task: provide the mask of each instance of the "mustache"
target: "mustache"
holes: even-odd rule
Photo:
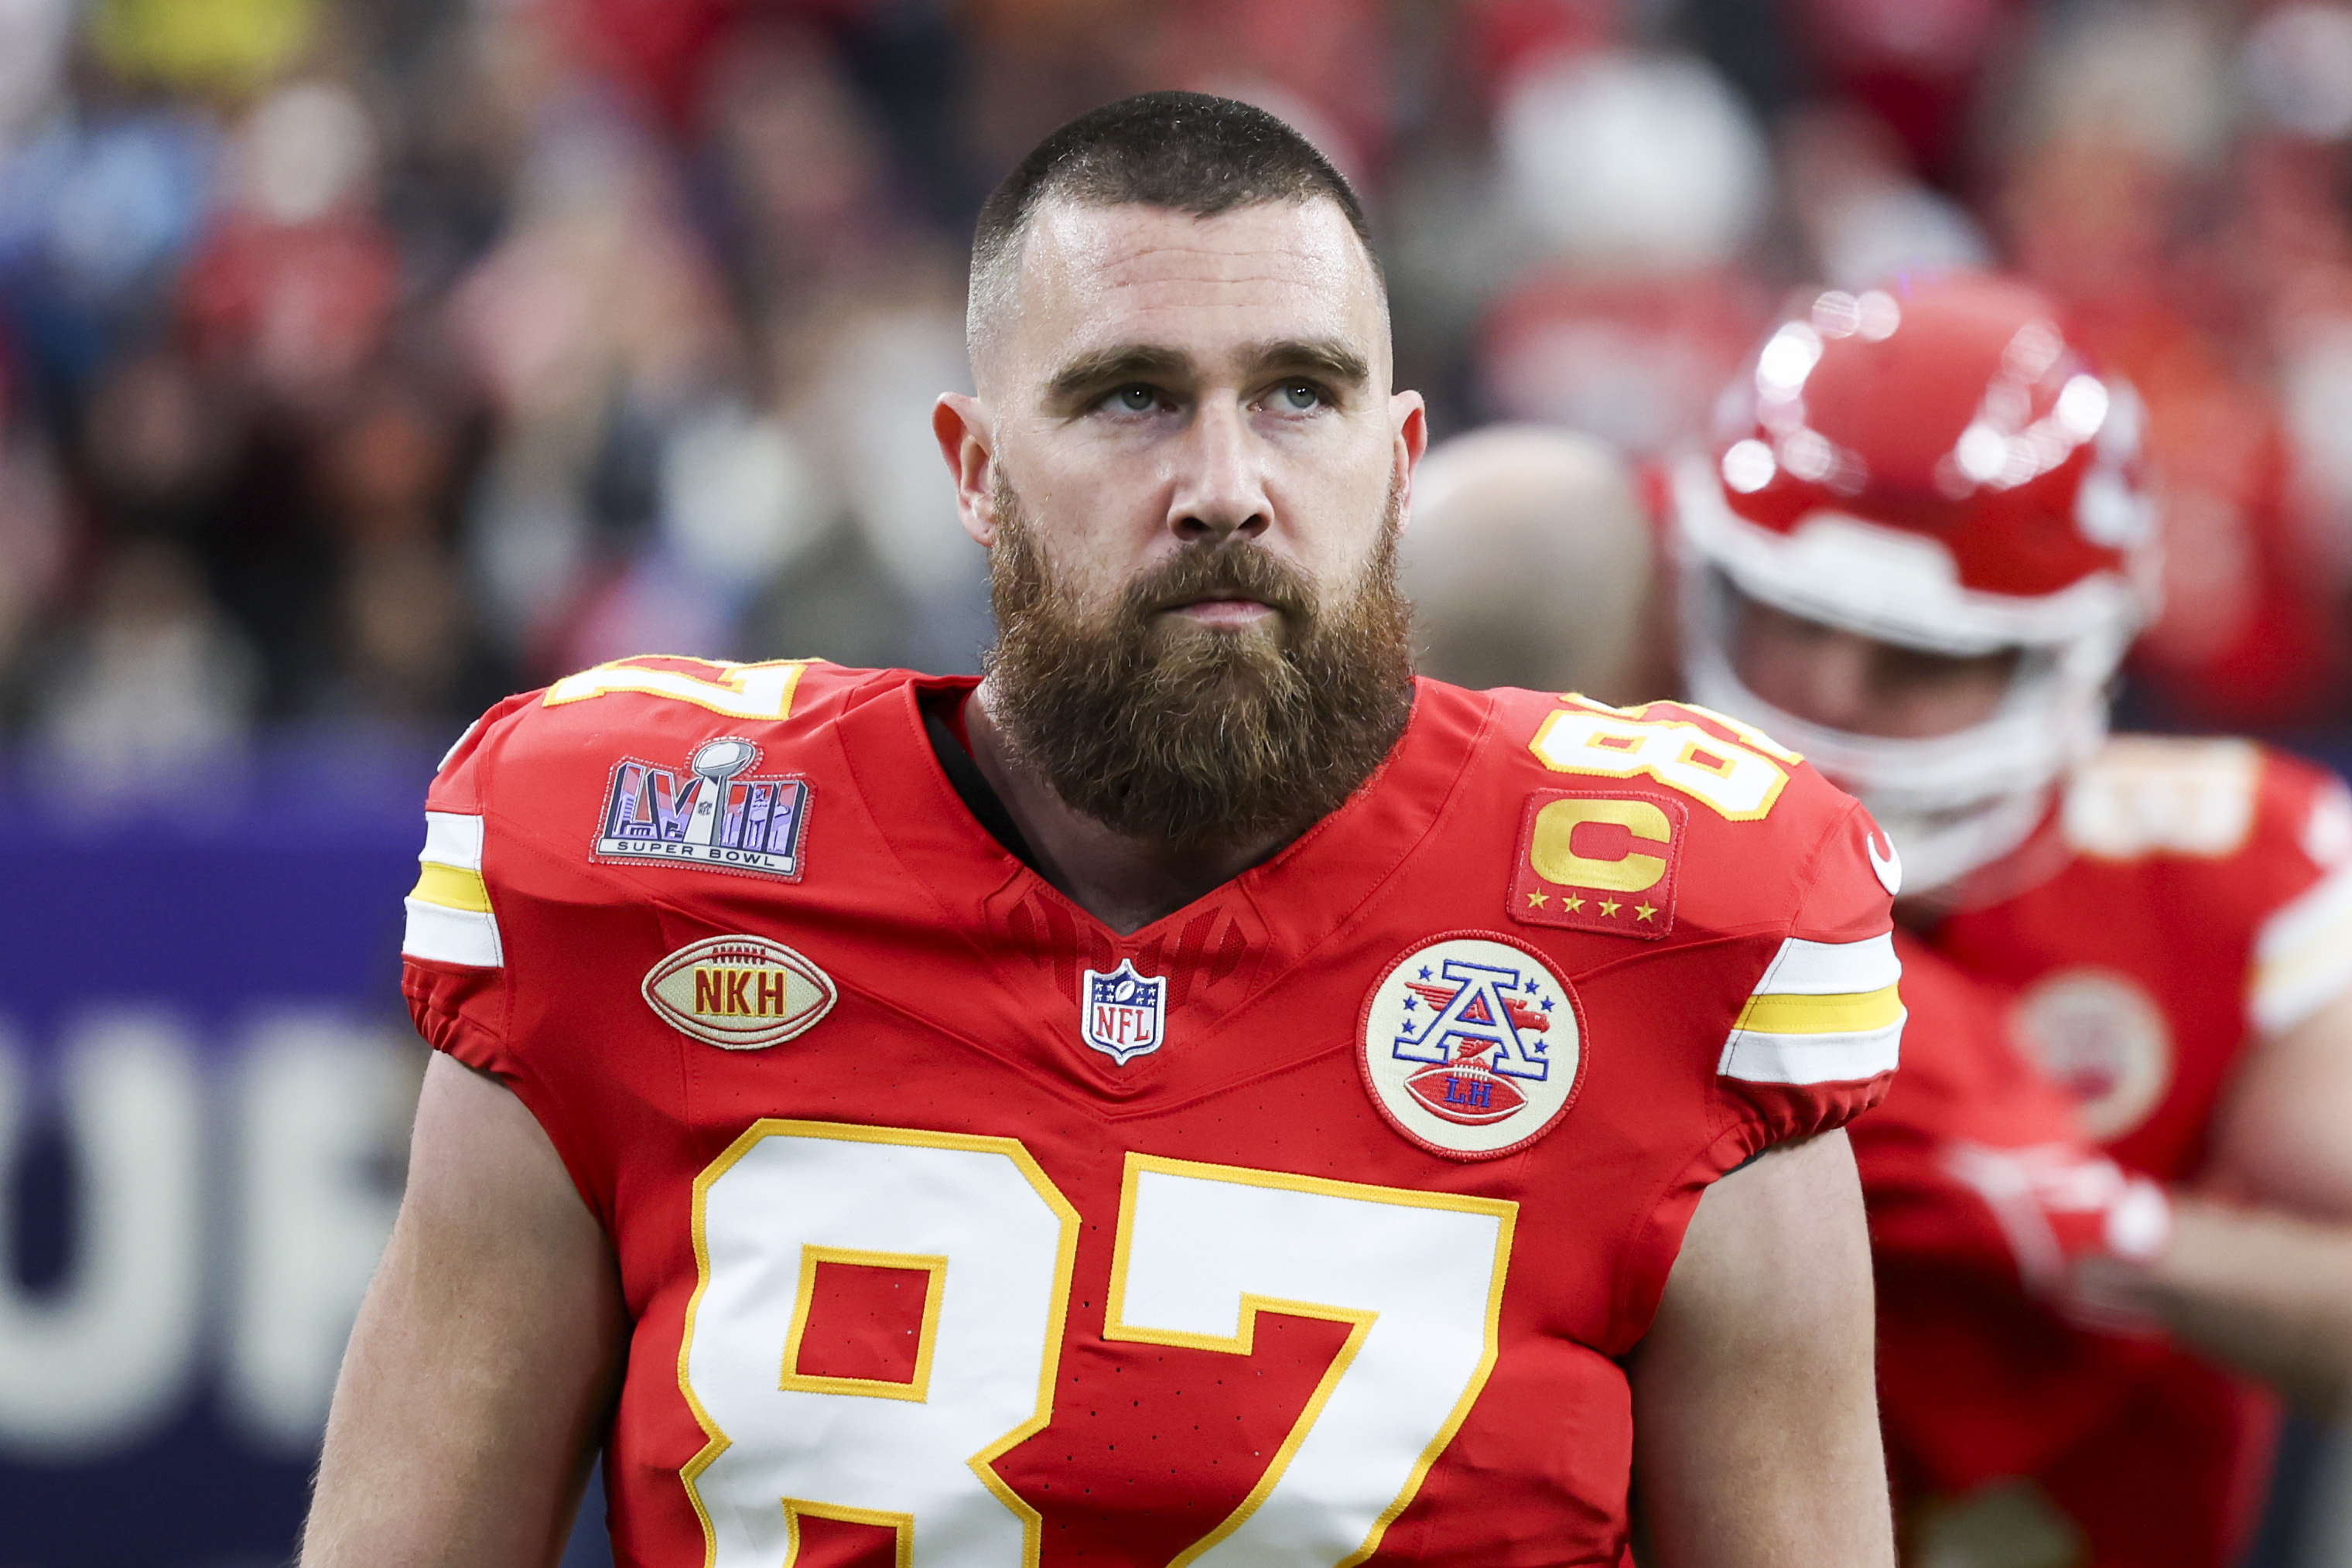
[[[1178,554],[1131,581],[1122,595],[1122,616],[1131,623],[1155,613],[1206,600],[1235,599],[1259,601],[1294,622],[1310,614],[1316,602],[1313,580],[1260,546],[1244,539],[1189,544]]]
[[[1244,535],[1192,540],[1092,605],[1063,581],[1009,484],[998,476],[999,537],[991,558],[992,601],[1001,635],[985,665],[1001,704],[997,714],[1016,761],[1043,779],[1067,805],[1128,838],[1175,847],[1246,842],[1262,834],[1297,831],[1335,809],[1376,768],[1403,728],[1412,703],[1409,608],[1396,590],[1393,556],[1399,508],[1392,491],[1373,556],[1359,574],[1335,591]],[[1154,613],[1216,597],[1264,602],[1281,618],[1281,635],[1160,635]]]

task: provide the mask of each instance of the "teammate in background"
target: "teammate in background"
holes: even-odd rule
[[[1425,430],[1419,397],[1392,391],[1384,292],[1353,193],[1294,131],[1255,109],[1162,93],[1098,110],[1049,138],[986,204],[976,241],[970,326],[978,397],[943,397],[935,419],[969,532],[990,549],[1001,640],[984,683],[822,665],[625,659],[499,705],[459,743],[435,782],[406,945],[408,996],[433,1044],[404,1209],[345,1359],[305,1543],[307,1564],[544,1563],[601,1444],[618,1560],[646,1564],[1340,1562],[1619,1563],[1637,1461],[1659,1564],[1886,1563],[1892,1550],[1871,1385],[1867,1252],[1843,1123],[1884,1092],[1900,1028],[1888,896],[1870,865],[1863,810],[1757,735],[1668,706],[1632,715],[1542,695],[1415,684],[1392,559]]]
[[[2259,1505],[2275,1422],[2268,1398],[2217,1364],[2332,1400],[2352,1364],[2352,806],[2334,779],[2244,741],[2105,737],[2105,687],[2147,609],[2154,527],[2138,473],[2137,410],[2126,387],[2101,381],[2068,344],[2053,306],[2017,284],[1954,275],[1882,293],[1825,292],[1769,340],[1732,397],[1714,459],[1676,477],[1683,646],[1691,695],[1786,739],[1870,806],[1901,855],[1907,998],[1915,1009],[1901,1085],[1854,1133],[1879,1257],[1889,1453],[1924,1559],[2191,1566],[2233,1562]],[[2172,1186],[2172,1223],[2147,1188],[2082,1155],[2011,1051],[2011,1030],[2121,1167]],[[2080,1326],[2122,1312],[2158,1318],[2179,1344]],[[2063,1301],[2074,1322],[2023,1301],[2020,1286]]]
[[[1669,685],[1672,644],[1659,607],[1654,533],[1624,461],[1592,437],[1529,424],[1485,427],[1433,445],[1415,477],[1412,526],[1401,539],[1400,570],[1424,651],[1419,666],[1425,674],[1472,689],[1506,685],[1578,693],[1611,704],[1634,701]]]

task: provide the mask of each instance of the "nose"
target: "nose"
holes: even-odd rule
[[[1271,506],[1265,491],[1262,448],[1237,401],[1205,398],[1175,448],[1176,481],[1171,495],[1168,526],[1182,541],[1221,541],[1234,535],[1255,539],[1271,526]]]
[[[1875,649],[1869,640],[1843,631],[1832,631],[1818,639],[1803,680],[1804,704],[1799,715],[1833,727],[1872,732],[1876,716],[1876,683],[1873,680]]]

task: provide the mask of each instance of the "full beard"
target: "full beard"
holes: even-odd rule
[[[1404,727],[1413,699],[1409,609],[1396,583],[1397,495],[1391,490],[1379,543],[1361,578],[1334,603],[1321,601],[1315,582],[1261,547],[1240,538],[1194,545],[1130,583],[1110,612],[1088,614],[1055,571],[1009,485],[999,478],[990,577],[999,641],[987,664],[992,713],[1018,764],[1047,783],[1066,805],[1126,837],[1181,850],[1255,842],[1296,833],[1337,809],[1384,758]],[[1200,626],[1161,612],[1205,597],[1256,599],[1278,612],[1270,622],[1236,631]]]

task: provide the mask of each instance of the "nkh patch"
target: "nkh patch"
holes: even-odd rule
[[[1662,938],[1672,931],[1680,855],[1688,823],[1687,806],[1673,797],[1640,793],[1549,790],[1537,792],[1528,800],[1507,903],[1511,918],[1528,924],[1651,939]]]
[[[760,748],[745,738],[729,737],[709,740],[696,747],[681,768],[626,757],[614,767],[592,855],[597,860],[690,865],[797,880],[802,873],[802,849],[810,797],[809,784],[798,776],[752,776]]]
[[[1164,1040],[1167,979],[1140,975],[1130,961],[1123,958],[1117,969],[1108,973],[1086,969],[1080,981],[1081,1034],[1088,1047],[1110,1056],[1120,1066],[1137,1055],[1157,1051]]]
[[[641,983],[642,995],[656,1015],[684,1034],[725,1050],[754,1050],[783,1042],[803,1034],[824,1018],[838,998],[835,983],[819,966],[791,947],[757,936],[736,935],[708,939],[677,950],[654,966]]]
[[[1398,1131],[1423,1147],[1458,1159],[1485,1159],[1513,1153],[1549,1130],[1572,1102],[1580,1082],[1584,1056],[1580,1011],[1570,988],[1535,950],[1498,934],[1459,933],[1425,943],[1401,956],[1373,987],[1364,1004],[1359,1061],[1372,1098]]]

